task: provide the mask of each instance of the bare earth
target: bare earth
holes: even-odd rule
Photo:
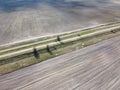
[[[1,76],[0,77],[0,90],[119,90],[120,88],[120,37],[115,37],[117,38],[110,39],[88,47],[57,57],[40,63],[11,73]]]
[[[0,0],[0,45],[11,43],[22,40],[29,39],[34,37],[38,37],[64,32],[75,30],[79,28],[84,28],[112,22],[120,21],[120,1],[118,0]]]

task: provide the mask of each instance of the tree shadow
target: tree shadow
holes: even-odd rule
[[[40,55],[37,49],[35,48],[33,48],[33,53],[35,58],[38,59],[40,58]]]
[[[53,55],[52,50],[51,50],[49,45],[47,45],[46,49],[49,54]]]

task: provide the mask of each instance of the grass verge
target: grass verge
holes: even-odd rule
[[[35,59],[32,54],[28,55],[27,58],[21,59],[16,61],[16,59],[14,62],[10,62],[10,59],[9,62],[5,64],[0,66],[0,75],[1,75],[17,70],[21,68],[29,66],[40,62],[54,57],[67,53],[73,51],[77,49],[79,49],[92,45],[104,40],[115,37],[120,35],[120,30],[116,30],[116,32],[115,33],[109,32],[103,33],[96,35],[86,38],[81,39],[66,43],[60,45],[52,46],[50,48],[52,52],[52,54],[49,53],[44,50],[41,52],[41,50],[39,51],[41,54],[40,55],[40,59]]]

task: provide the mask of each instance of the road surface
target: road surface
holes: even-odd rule
[[[14,72],[1,76],[0,77],[0,90],[120,90],[120,37],[116,37],[116,38],[109,39],[93,45],[64,55],[51,59],[48,60],[35,65],[30,66]]]

